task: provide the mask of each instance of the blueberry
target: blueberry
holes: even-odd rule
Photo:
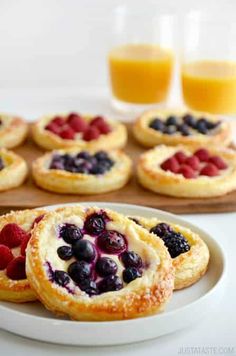
[[[96,264],[96,272],[102,277],[106,277],[110,275],[114,275],[116,274],[118,269],[117,265],[115,261],[108,257],[102,257],[100,258],[99,258]]]
[[[90,173],[93,174],[97,175],[102,174],[103,174],[107,171],[107,167],[101,163],[97,163],[96,165],[92,167]]]
[[[58,256],[63,260],[70,260],[68,259],[72,258],[73,254],[72,248],[69,246],[62,246],[58,248],[57,251]]]
[[[178,126],[178,131],[184,136],[189,136],[190,134],[189,128],[188,125],[184,124],[182,124]]]
[[[117,291],[123,288],[123,284],[121,279],[117,276],[116,275],[112,275],[107,277],[106,277],[98,283],[98,287],[101,294],[102,293],[112,291]]]
[[[92,270],[91,265],[84,261],[76,261],[69,265],[68,272],[69,276],[71,277],[74,282],[79,283],[85,279],[87,279],[91,276]]]
[[[171,233],[167,233],[163,238],[164,243],[167,248],[169,252],[171,257],[174,258],[185,252],[189,251],[190,249],[190,245],[189,245],[187,240],[186,239],[181,233],[175,232],[169,232]]]
[[[96,251],[94,245],[88,240],[83,239],[76,242],[73,246],[73,251],[74,255],[77,259],[82,260],[87,262],[91,262],[95,259],[96,255]]]
[[[220,125],[221,122],[220,121],[216,122],[213,122],[206,119],[205,123],[206,121],[206,126],[208,130],[212,130],[216,128],[216,127]]]
[[[86,292],[89,296],[96,295],[99,293],[98,288],[96,282],[90,279],[85,279],[79,283],[79,286],[82,291]]]
[[[76,159],[75,164],[75,171],[78,173],[89,174],[91,169],[92,169],[93,166],[92,163],[91,163],[87,161],[81,161],[80,159]]]
[[[86,160],[90,158],[92,156],[88,153],[90,152],[84,151],[82,151],[78,153],[76,157],[82,159],[86,159]]]
[[[84,228],[88,234],[94,235],[98,235],[105,230],[105,221],[103,215],[98,213],[94,213],[86,218],[84,225]]]
[[[64,170],[65,166],[64,168],[64,161],[62,157],[60,155],[56,154],[54,155],[53,155],[49,168],[50,169],[57,169]]]
[[[155,130],[163,132],[162,131],[164,130],[165,126],[163,122],[163,121],[158,118],[153,119],[150,123],[149,126],[149,127]]]
[[[205,135],[208,132],[206,119],[202,118],[198,120],[196,126],[197,131],[200,133]]]
[[[174,126],[172,125],[176,126],[178,123],[178,119],[174,116],[173,115],[169,116],[166,120],[166,125],[169,126]]]
[[[129,283],[137,278],[140,278],[142,276],[142,272],[136,268],[134,267],[128,267],[130,268],[126,268],[123,272],[123,278],[124,282]]]
[[[126,268],[131,267],[141,268],[142,266],[142,260],[140,256],[136,253],[133,251],[126,251],[122,253],[120,257],[122,262]]]
[[[195,128],[196,124],[196,120],[193,115],[189,114],[185,114],[182,118],[184,123],[189,126],[193,128]]]
[[[166,234],[170,232],[173,232],[173,230],[170,225],[169,225],[165,223],[160,223],[150,229],[150,232],[155,234],[156,235],[160,237],[162,237]]]
[[[98,161],[102,161],[108,159],[109,159],[107,152],[103,151],[99,151],[97,152],[96,152],[94,156]]]
[[[174,132],[175,134],[177,129],[176,126],[170,125],[172,126],[166,126],[164,130],[164,133],[170,135],[174,134]]]
[[[61,226],[59,234],[63,239],[66,242],[70,244],[72,244],[81,239],[82,239],[83,236],[81,231],[76,225],[67,223],[62,226]]]
[[[4,164],[2,158],[0,156],[0,169],[1,171],[4,167]]]
[[[65,272],[60,270],[56,270],[54,273],[54,279],[57,284],[61,286],[65,286],[70,282],[70,278],[68,274]]]
[[[124,251],[127,247],[125,238],[122,234],[118,232],[113,230],[108,230],[110,231],[104,231],[97,239],[97,243],[99,247],[102,251],[107,253],[110,254],[120,253]]]

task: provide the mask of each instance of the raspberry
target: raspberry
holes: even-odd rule
[[[32,224],[31,229],[43,219],[44,215],[45,214],[43,214],[39,216],[35,218],[35,219]]]
[[[200,165],[200,162],[198,157],[196,156],[191,156],[187,158],[184,163],[189,166],[194,170],[198,170]]]
[[[104,118],[101,116],[97,116],[95,117],[90,121],[90,125],[93,126],[95,126],[100,125],[100,124],[105,122]]]
[[[67,125],[63,127],[61,131],[59,136],[64,139],[73,140],[75,136],[75,131],[69,126]]]
[[[65,119],[64,119],[61,117],[58,116],[56,117],[50,122],[58,126],[62,127],[65,123]]]
[[[225,169],[229,167],[228,166],[227,164],[221,157],[217,156],[212,156],[210,157],[208,162],[213,163],[217,168],[221,170],[221,169]]]
[[[200,175],[209,176],[211,177],[216,176],[219,174],[218,169],[213,163],[207,163],[202,169],[200,172]]]
[[[104,120],[103,124],[101,121],[101,123],[96,125],[96,126],[102,135],[103,134],[109,134],[107,133],[111,132],[111,130],[110,125],[106,122]]]
[[[177,151],[179,152],[176,152],[174,156],[180,164],[185,162],[186,158],[187,160],[187,155],[183,152],[181,151]]]
[[[9,263],[14,257],[11,251],[8,247],[4,245],[0,245],[0,270],[4,270],[7,266]]]
[[[99,130],[95,127],[89,127],[85,132],[83,135],[83,139],[86,141],[90,141],[98,138],[100,134]]]
[[[190,179],[196,178],[196,172],[189,166],[185,164],[181,165],[181,166],[178,172],[178,173],[183,175],[185,178]]]
[[[172,171],[170,172],[177,173],[179,170],[179,164],[176,158],[174,156],[166,160],[161,164],[161,168],[166,171]]]
[[[26,279],[25,264],[25,256],[19,256],[15,258],[8,264],[6,271],[6,275],[9,276],[7,277],[13,280],[19,280]]]
[[[26,249],[29,241],[31,237],[31,235],[32,234],[28,233],[23,240],[21,244],[21,255],[24,256],[26,255]]]
[[[194,156],[198,157],[200,161],[205,161],[206,163],[209,159],[209,154],[208,150],[204,149],[201,149],[197,150],[194,154]]]
[[[77,114],[73,113],[69,115],[67,121],[70,127],[76,132],[84,132],[86,131],[88,127],[88,123],[81,117]]]
[[[21,227],[14,223],[10,223],[6,225],[5,225],[1,231],[0,234],[0,244],[2,244],[9,247],[9,248],[13,248],[19,246],[27,234]]]
[[[61,127],[58,126],[58,125],[51,122],[52,123],[50,123],[44,128],[47,130],[57,135],[59,135],[61,131]]]

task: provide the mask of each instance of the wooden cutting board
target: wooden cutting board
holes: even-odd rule
[[[30,174],[25,184],[18,188],[5,192],[0,193],[0,213],[26,208],[32,208],[54,204],[60,204],[72,202],[95,201],[125,203],[141,205],[152,207],[176,213],[204,213],[225,212],[236,211],[236,191],[219,198],[203,199],[174,198],[153,193],[141,187],[138,183],[134,174],[129,183],[125,187],[118,191],[99,195],[84,196],[78,195],[63,195],[52,193],[42,190],[35,185]],[[30,166],[33,160],[43,154],[43,151],[32,142],[30,137],[24,145],[14,150],[18,154],[25,158]],[[129,131],[129,139],[128,144],[125,150],[132,158],[134,163],[134,168],[139,154],[145,150],[137,144]]]

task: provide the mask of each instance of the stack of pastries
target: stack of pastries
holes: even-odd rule
[[[42,210],[29,210],[14,212],[0,217],[0,299],[13,302],[25,302],[38,300],[48,309],[57,315],[65,315],[74,320],[89,320],[97,321],[130,319],[155,314],[163,310],[171,298],[174,290],[188,287],[199,280],[206,272],[209,260],[209,249],[200,236],[188,228],[155,218],[129,217],[107,209],[75,205],[50,212]]]

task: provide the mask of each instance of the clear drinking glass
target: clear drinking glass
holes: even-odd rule
[[[236,114],[236,21],[228,15],[211,13],[207,14],[194,11],[187,15],[185,20],[184,39],[181,70],[182,88],[184,102],[189,108],[202,111],[218,114]]]
[[[157,104],[162,105],[166,102],[170,89],[174,64],[173,43],[173,16],[169,14],[160,14],[158,7],[155,4],[149,5],[144,12],[143,7],[134,6],[132,7],[126,5],[116,8],[114,12],[113,23],[112,45],[108,57],[109,73],[113,106],[123,111],[138,111]]]

